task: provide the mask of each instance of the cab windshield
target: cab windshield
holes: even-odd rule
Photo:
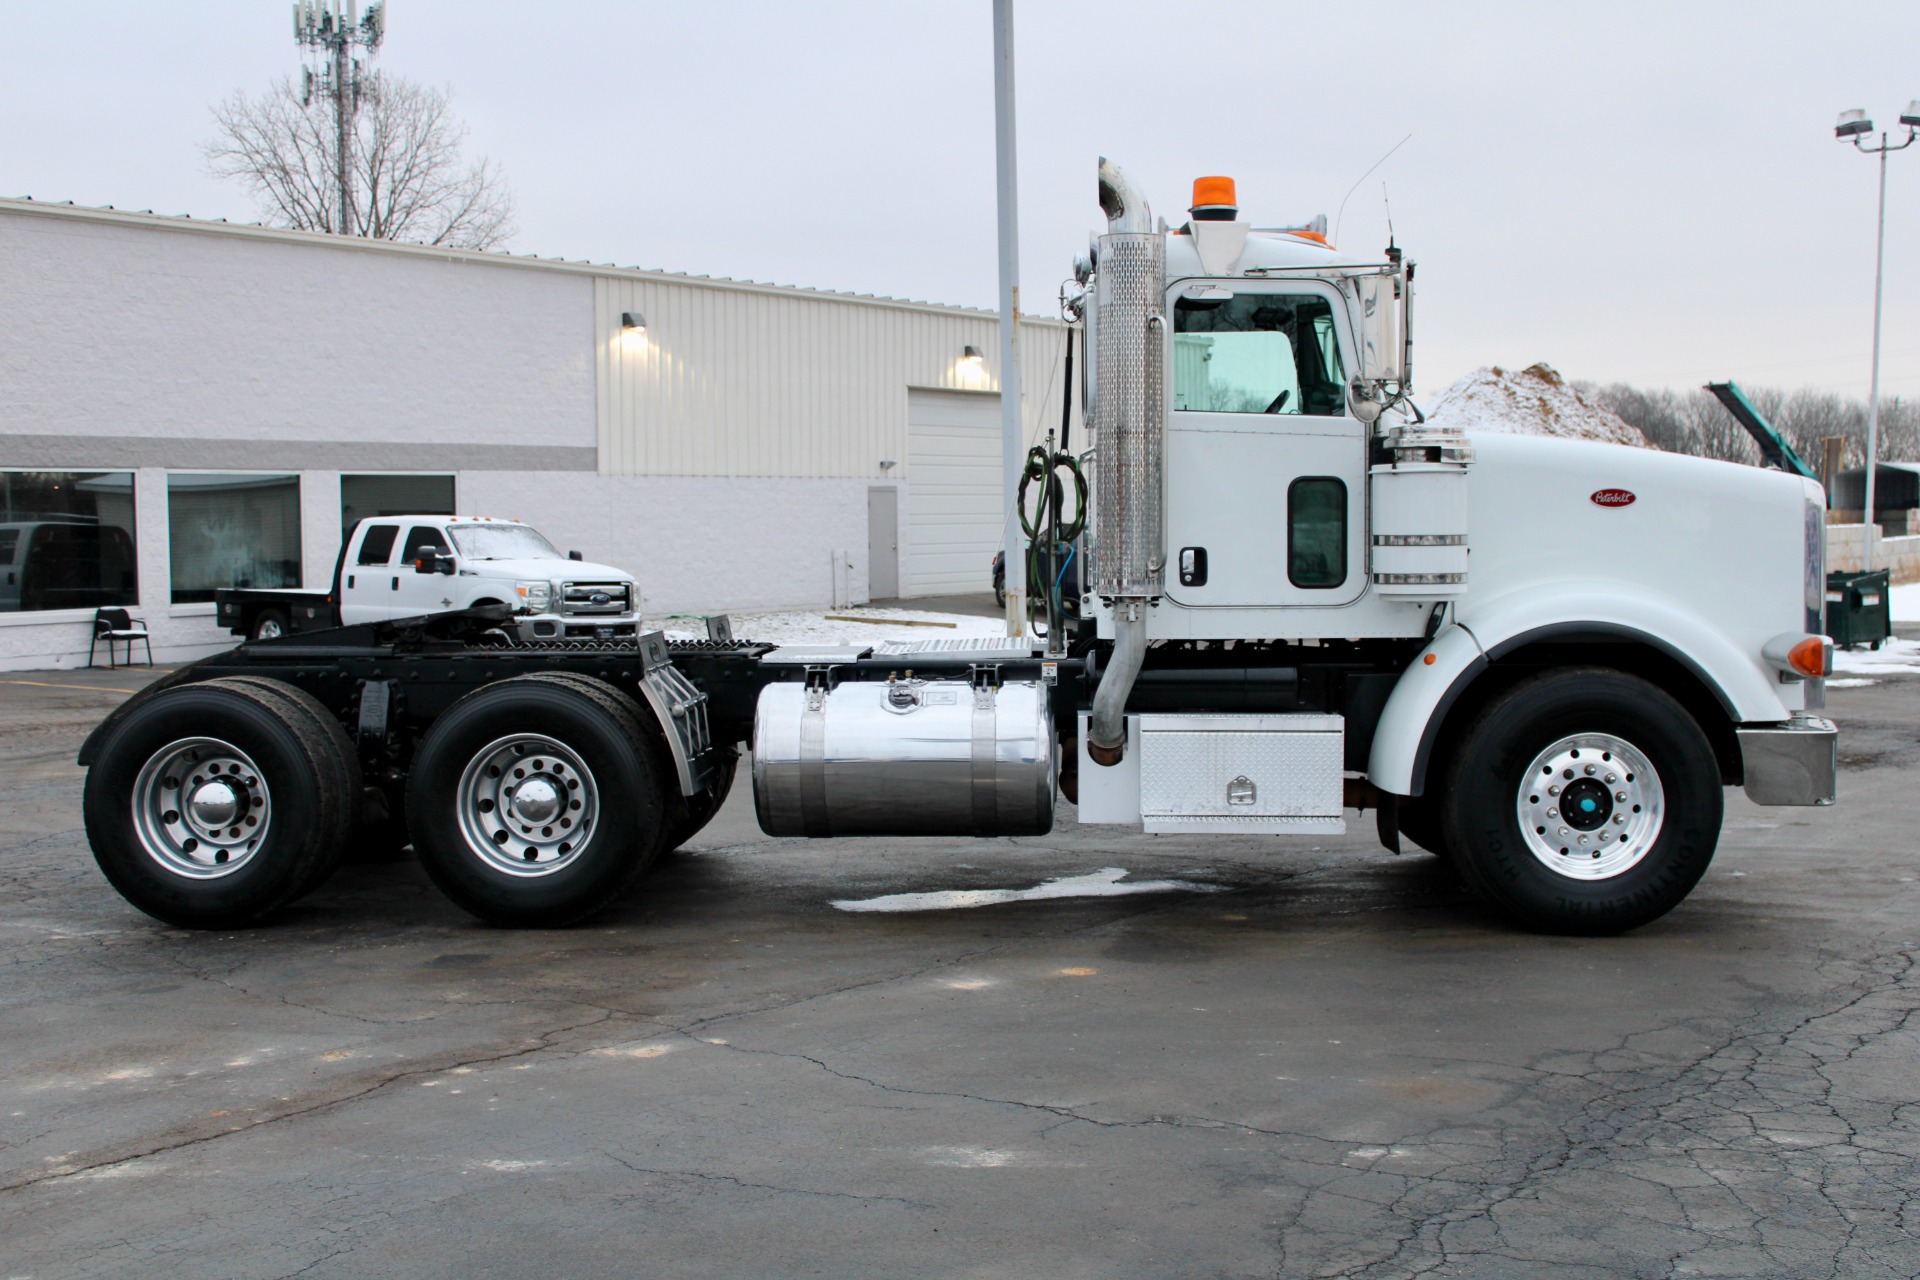
[[[468,525],[451,525],[449,533],[459,554],[469,560],[561,559],[561,555],[539,532],[527,526],[502,524]]]

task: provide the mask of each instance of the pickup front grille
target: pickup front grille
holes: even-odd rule
[[[630,583],[620,582],[603,583],[583,582],[562,582],[558,613],[569,616],[618,616],[631,611]]]

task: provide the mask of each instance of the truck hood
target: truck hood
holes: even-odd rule
[[[499,560],[470,560],[464,565],[468,571],[480,577],[515,579],[534,579],[552,581],[601,581],[630,582],[634,580],[630,574],[610,566],[591,562],[547,559],[503,559]]]

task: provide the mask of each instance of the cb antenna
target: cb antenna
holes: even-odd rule
[[[338,202],[337,234],[355,235],[351,190],[353,123],[363,94],[370,94],[374,87],[363,60],[353,57],[356,46],[370,57],[380,46],[385,32],[387,7],[385,0],[374,0],[362,15],[357,14],[357,0],[294,0],[293,11],[295,42],[314,55],[319,67],[303,66],[303,106],[311,106],[316,97],[332,99],[335,121],[335,145],[334,165]]]
[[[1353,193],[1365,179],[1411,139],[1413,133],[1409,132],[1364,172],[1358,178],[1343,198],[1336,215],[1333,241],[1340,244],[1339,228],[1345,205]]]
[[[1383,202],[1389,234],[1389,245],[1387,251],[1390,259],[1395,259],[1397,254],[1396,239],[1393,228],[1390,200],[1387,183],[1383,179],[1382,186]]]

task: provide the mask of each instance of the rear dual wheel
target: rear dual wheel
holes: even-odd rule
[[[466,696],[435,721],[415,755],[408,792],[408,820],[422,864],[437,886],[460,907],[493,924],[552,928],[574,922],[614,900],[656,861],[672,835],[671,767],[633,700],[604,682],[560,673],[509,679]]]
[[[218,929],[249,925],[313,890],[333,871],[355,817],[361,787],[357,761],[337,721],[312,697],[279,682],[243,678],[218,680],[166,690],[137,704],[103,745],[86,779],[82,808],[91,846],[102,872],[127,901],[154,918],[182,927]]]
[[[1643,679],[1599,667],[1550,671],[1523,681],[1492,701],[1471,722],[1450,755],[1434,834],[1455,867],[1475,890],[1523,927],[1551,933],[1608,935],[1657,920],[1683,900],[1705,873],[1715,850],[1723,813],[1722,779],[1712,747],[1691,715],[1666,693]]]

